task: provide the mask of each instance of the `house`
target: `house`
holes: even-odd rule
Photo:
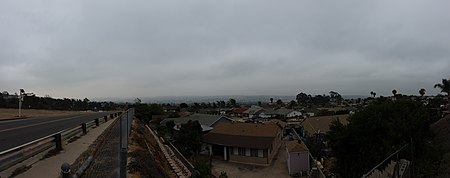
[[[302,113],[298,111],[290,109],[288,109],[283,107],[281,108],[277,110],[276,109],[277,115],[278,115],[283,119],[298,117],[302,116]]]
[[[258,115],[259,118],[263,118],[265,119],[270,118],[274,118],[278,115],[277,111],[276,111],[273,109],[262,109]]]
[[[311,136],[315,134],[325,134],[330,130],[329,128],[332,122],[336,119],[338,119],[341,123],[345,125],[348,124],[348,120],[347,120],[349,115],[334,115],[332,116],[310,117],[305,119],[303,123],[302,123],[305,133],[306,134]]]
[[[321,113],[319,112],[321,111],[316,108],[304,108],[302,114],[303,112],[305,116],[308,117],[313,117],[319,113]]]
[[[169,118],[162,121],[161,124],[164,124],[169,121],[172,120],[174,121],[176,125],[174,129],[178,131],[181,126],[181,125],[186,123],[190,120],[193,121],[197,121],[200,123],[203,132],[209,131],[213,129],[213,128],[221,123],[229,123],[233,122],[233,120],[223,115],[218,115],[198,114],[193,114],[185,117],[175,118]]]
[[[303,114],[299,111],[294,110],[290,112],[286,115],[287,117],[288,118],[295,118],[303,116],[301,115]]]
[[[288,141],[286,144],[286,157],[289,175],[292,176],[298,176],[307,175],[310,169],[310,166],[309,151],[305,144],[299,140],[291,140],[293,141]]]
[[[233,111],[232,116],[237,117],[243,117],[244,115],[244,113],[247,109],[244,107],[237,107],[239,108],[234,108]]]
[[[282,130],[280,126],[272,122],[268,122],[264,123],[224,123],[217,126],[211,131],[203,136],[203,142],[206,143],[210,154],[223,157],[223,159],[231,162],[267,166],[271,163],[281,144],[282,136]]]
[[[263,108],[258,106],[252,105],[250,108],[243,112],[243,114],[249,118],[251,118],[258,117],[258,116],[263,109]]]

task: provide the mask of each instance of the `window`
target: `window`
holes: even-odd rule
[[[257,157],[258,155],[258,150],[256,149],[251,149],[250,152],[252,157]]]
[[[257,152],[258,150],[258,157],[263,157],[263,150],[258,149]]]
[[[251,149],[247,148],[245,150],[245,156],[250,156],[250,150]]]
[[[238,155],[240,156],[244,156],[245,154],[245,149],[243,148],[238,148]]]

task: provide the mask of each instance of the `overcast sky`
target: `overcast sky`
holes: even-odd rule
[[[391,95],[391,90],[395,89],[401,94],[418,94],[419,88],[425,88],[428,94],[437,94],[438,90],[432,87],[442,79],[450,77],[450,1],[444,0],[365,1],[275,0],[270,1],[260,0],[126,0],[122,1],[102,0],[79,0],[73,1],[51,0],[1,0],[0,6],[0,90],[14,92],[21,88],[42,96],[48,94],[53,97],[122,97],[208,95],[295,95],[301,91],[314,94],[328,93],[331,89],[345,95],[369,95],[370,90],[382,95]]]

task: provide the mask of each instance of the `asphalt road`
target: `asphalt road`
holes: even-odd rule
[[[97,112],[95,113],[82,113],[74,115],[62,116],[51,117],[45,118],[33,118],[17,120],[0,121],[0,152],[26,143],[60,131],[78,126],[82,123],[88,122],[93,120],[115,112]]]

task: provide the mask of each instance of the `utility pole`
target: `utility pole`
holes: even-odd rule
[[[19,93],[20,93],[18,97],[19,101],[19,116],[18,114],[19,118],[22,117],[21,111],[22,105],[22,103],[24,99],[25,93],[24,89],[20,89]]]

